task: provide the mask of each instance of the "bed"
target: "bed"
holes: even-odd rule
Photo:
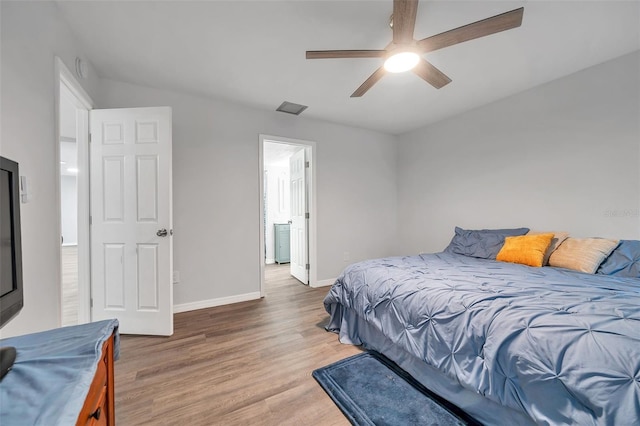
[[[488,425],[566,424],[587,425],[631,425],[640,423],[640,279],[585,273],[554,267],[536,268],[519,264],[471,257],[450,252],[360,261],[344,270],[323,301],[331,319],[326,329],[338,333],[341,343],[361,345],[386,355],[426,386]]]

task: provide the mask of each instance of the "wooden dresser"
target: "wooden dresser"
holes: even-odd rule
[[[76,425],[80,426],[115,425],[114,383],[114,336],[112,335],[103,345],[102,355],[98,363],[98,367],[83,407],[78,417]]]
[[[118,321],[114,319],[68,327],[64,327],[0,340],[0,346],[13,346],[17,353],[14,365],[0,383],[0,425],[19,425],[66,426],[75,424],[80,426],[97,425],[115,425],[114,374],[114,361],[119,357],[119,344]]]

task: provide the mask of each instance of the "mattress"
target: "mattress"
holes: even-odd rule
[[[341,342],[388,349],[392,346],[425,364],[425,369],[434,369],[471,394],[477,394],[491,401],[480,417],[500,425],[503,419],[493,416],[492,406],[498,405],[518,413],[538,424],[623,425],[638,424],[640,416],[640,282],[636,279],[586,274],[552,267],[536,268],[445,253],[371,260],[351,265],[339,277],[324,300],[325,307],[331,316],[328,329],[340,333]]]

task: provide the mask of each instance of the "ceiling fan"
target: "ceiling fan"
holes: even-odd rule
[[[390,24],[393,30],[393,40],[384,50],[340,50],[306,51],[306,59],[355,58],[385,58],[385,64],[378,68],[350,97],[361,97],[388,72],[401,72],[411,70],[434,87],[438,89],[451,82],[450,78],[422,57],[423,54],[460,43],[521,26],[524,8],[520,8],[419,40],[413,39],[418,4],[418,0],[393,0],[393,13]]]

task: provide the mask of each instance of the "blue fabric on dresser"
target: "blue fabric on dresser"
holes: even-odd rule
[[[619,245],[599,267],[597,274],[609,275],[621,277],[634,278],[640,278],[640,240],[622,240]]]
[[[538,268],[444,253],[363,261],[347,267],[323,301],[331,317],[328,329],[340,333],[340,342],[383,348],[388,344],[382,341],[368,341],[373,335],[367,329],[374,329],[394,345],[433,368],[471,392],[522,413],[538,424],[621,425],[639,424],[640,413],[640,280],[582,273],[553,267]],[[505,422],[487,405],[486,409],[477,406],[470,414],[486,423],[499,425]]]
[[[16,346],[17,354],[14,366],[0,382],[0,425],[29,425],[58,426],[75,425],[93,380],[102,351],[103,344],[115,330],[114,347],[114,360],[119,357],[119,348],[118,321],[114,319],[67,327],[0,340],[0,346]]]
[[[466,230],[459,227],[455,227],[455,234],[449,245],[444,251],[448,253],[453,253],[473,257],[485,259],[495,259],[503,245],[507,236],[519,236],[527,234],[529,228],[501,229]]]

